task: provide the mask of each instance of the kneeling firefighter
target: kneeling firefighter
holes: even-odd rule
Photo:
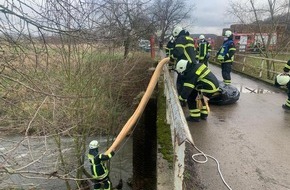
[[[184,78],[183,88],[179,96],[180,103],[187,101],[188,106],[190,115],[187,119],[187,121],[199,122],[201,118],[202,119],[206,120],[208,115],[209,109],[205,97],[210,98],[213,94],[218,93],[219,89],[219,84],[218,80],[215,75],[211,72],[207,66],[203,63],[191,64],[186,60],[181,60],[177,62],[175,70],[180,74],[183,74]],[[198,101],[196,101],[199,96],[201,101],[202,105],[198,106]]]

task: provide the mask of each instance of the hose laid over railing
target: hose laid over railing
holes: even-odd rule
[[[138,106],[133,114],[123,127],[122,129],[111,146],[106,152],[106,154],[110,153],[111,151],[115,151],[125,138],[131,130],[134,125],[139,118],[142,114],[152,94],[157,83],[162,70],[163,70],[163,66],[169,61],[169,58],[163,58],[158,64],[153,74],[146,90]]]

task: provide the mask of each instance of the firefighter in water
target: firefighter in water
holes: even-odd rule
[[[228,31],[225,31],[225,39],[222,46],[218,52],[217,54],[217,58],[221,63],[222,73],[223,81],[226,85],[231,83],[231,76],[232,64],[234,60],[234,56],[236,49],[233,40],[233,35],[231,31],[230,30],[226,30]]]
[[[287,91],[288,99],[287,99],[285,104],[282,105],[282,108],[286,110],[290,110],[290,81],[289,83],[290,79],[290,72],[289,74],[290,68],[290,60],[288,60],[288,61],[285,65],[283,69],[284,73],[279,74],[276,78],[275,85],[280,86],[287,86]]]
[[[184,76],[184,81],[182,90],[179,96],[180,103],[187,101],[188,106],[190,114],[186,119],[191,122],[199,122],[201,119],[206,120],[208,116],[209,109],[206,98],[210,98],[213,94],[218,93],[219,89],[219,83],[216,77],[209,69],[205,64],[199,63],[193,64],[186,60],[181,59],[176,65],[176,71]],[[197,101],[198,96],[201,98]],[[201,105],[197,104],[201,101]]]
[[[94,179],[94,190],[101,190],[102,184],[104,190],[111,190],[112,186],[112,184],[109,177],[109,171],[107,167],[105,162],[107,161],[115,155],[114,151],[113,151],[107,155],[105,154],[99,154],[98,147],[99,149],[99,144],[97,140],[94,140],[90,142],[89,147],[88,159],[89,159],[91,166],[91,172]]]
[[[200,35],[199,38],[197,50],[197,56],[200,63],[204,63],[207,67],[208,65],[208,60],[210,56],[211,48],[211,47],[210,43],[206,40],[204,35]]]
[[[195,56],[196,56],[194,44],[194,40],[189,36],[189,32],[181,27],[180,26],[176,26],[173,30],[172,34],[175,38],[175,45],[172,51],[171,58],[172,60],[173,58],[176,62],[176,63],[180,61],[181,60],[187,60],[189,64],[187,65],[190,67],[195,64],[196,64]],[[182,73],[178,73],[177,80],[177,90],[178,94],[180,94],[182,90],[183,86],[183,75]],[[185,106],[185,104],[182,104],[182,106]]]

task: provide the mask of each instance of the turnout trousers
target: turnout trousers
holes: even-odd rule
[[[230,84],[231,82],[231,76],[232,66],[232,62],[225,62],[221,64],[221,68],[222,72],[223,82],[226,84]]]

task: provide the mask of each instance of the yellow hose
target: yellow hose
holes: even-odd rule
[[[163,58],[158,64],[151,78],[147,88],[138,106],[133,114],[124,126],[111,146],[106,152],[105,154],[109,154],[110,152],[115,151],[131,130],[134,125],[138,119],[142,114],[152,94],[157,83],[162,70],[165,63],[166,64],[169,60],[169,58]]]

